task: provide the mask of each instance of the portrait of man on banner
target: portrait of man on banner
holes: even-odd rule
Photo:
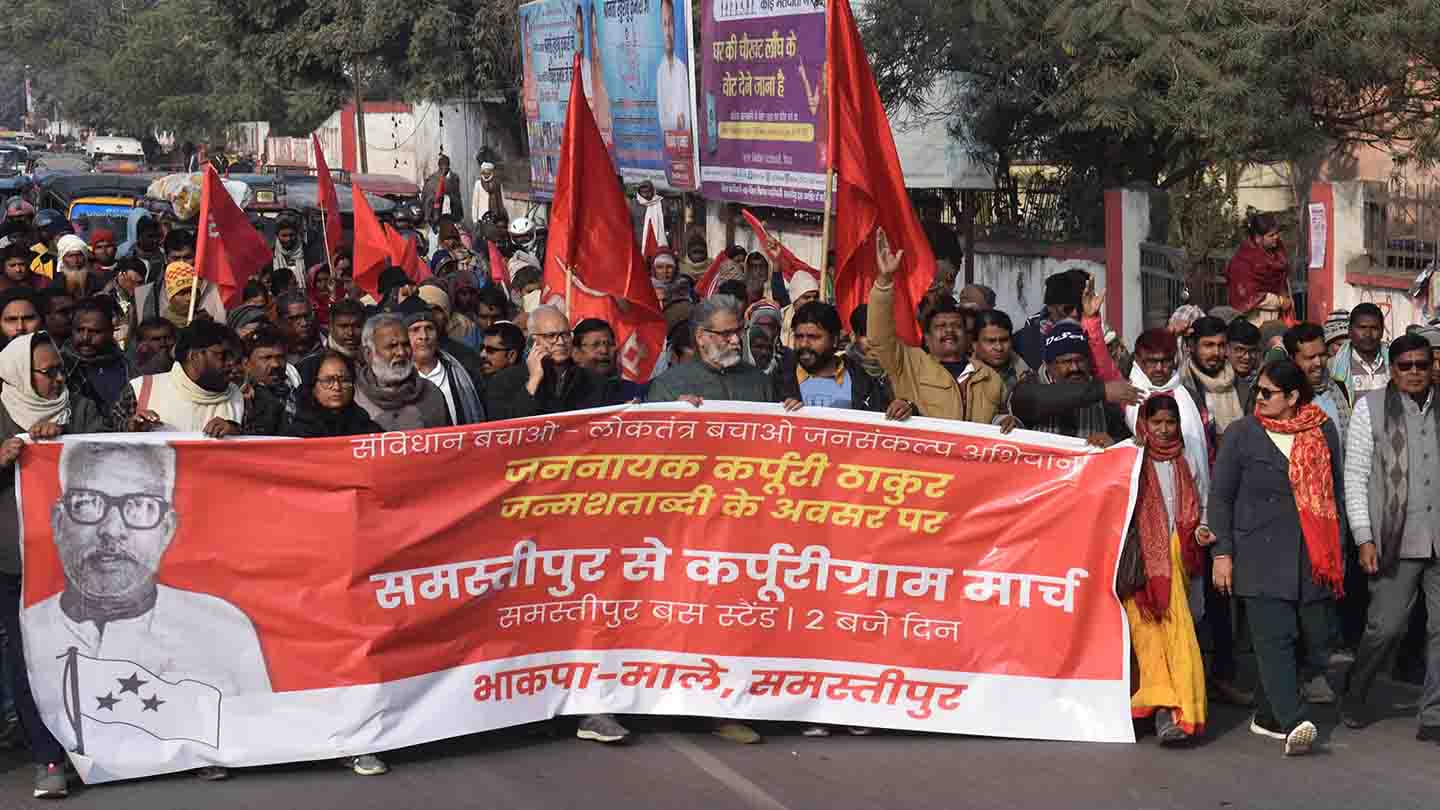
[[[271,692],[271,681],[256,630],[247,615],[225,599],[159,584],[157,575],[183,517],[176,511],[176,450],[167,444],[90,442],[65,444],[59,460],[60,496],[51,511],[51,525],[66,584],[61,592],[25,609],[26,639],[66,640],[59,650],[33,650],[36,662],[70,652],[95,661],[124,661],[170,683],[190,679],[228,696]]]

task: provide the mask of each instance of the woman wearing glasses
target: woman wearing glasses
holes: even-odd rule
[[[1221,593],[1237,595],[1244,601],[1260,674],[1259,706],[1249,726],[1253,733],[1285,741],[1285,755],[1306,754],[1314,742],[1317,728],[1305,716],[1306,707],[1300,696],[1295,653],[1303,633],[1307,669],[1323,674],[1328,660],[1330,602],[1343,594],[1344,563],[1341,542],[1345,530],[1340,442],[1336,427],[1313,401],[1313,392],[1303,372],[1289,359],[1266,364],[1255,385],[1256,411],[1228,428],[1215,468],[1210,495],[1209,521],[1217,540],[1213,550],[1213,584]]]
[[[30,689],[22,652],[18,610],[20,601],[21,573],[15,466],[27,443],[16,436],[27,432],[35,440],[54,439],[63,434],[98,433],[108,430],[102,416],[88,397],[71,397],[67,390],[62,359],[50,337],[44,332],[17,336],[0,351],[0,526],[0,618],[5,630],[5,652],[11,677],[8,687],[36,766],[35,797],[63,797],[67,792],[63,749],[41,722]],[[0,734],[10,736],[12,729],[4,729]]]
[[[361,435],[381,432],[381,429],[355,401],[355,384],[357,373],[353,361],[337,351],[327,350],[322,357],[314,377],[302,381],[297,412],[286,428],[286,435],[302,438],[316,438]]]

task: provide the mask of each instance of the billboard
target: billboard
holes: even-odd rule
[[[533,196],[548,200],[553,194],[575,55],[581,53],[580,79],[618,172],[629,182],[650,181],[661,189],[696,190],[698,173],[691,43],[692,17],[689,3],[662,0],[539,0],[521,6],[519,24],[523,65],[522,95],[531,153],[531,187]]]

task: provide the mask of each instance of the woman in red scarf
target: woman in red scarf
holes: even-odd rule
[[[1136,443],[1145,450],[1135,514],[1134,536],[1139,542],[1146,574],[1144,587],[1124,599],[1139,676],[1139,688],[1132,696],[1132,717],[1154,717],[1157,736],[1164,745],[1181,743],[1203,732],[1206,720],[1205,670],[1189,602],[1189,580],[1202,573],[1206,556],[1201,546],[1214,540],[1208,529],[1202,526],[1202,498],[1184,460],[1179,403],[1168,394],[1154,395],[1138,411]]]
[[[1336,427],[1313,401],[1313,393],[1304,373],[1289,359],[1267,363],[1256,380],[1256,413],[1232,424],[1226,432],[1212,478],[1209,518],[1215,534],[1213,584],[1220,592],[1243,598],[1262,686],[1257,693],[1257,711],[1249,727],[1254,734],[1285,741],[1285,755],[1307,754],[1316,739],[1316,727],[1307,719],[1296,667],[1296,649],[1304,646],[1307,692],[1330,691],[1323,677],[1328,667],[1331,601],[1343,594],[1344,567],[1341,540],[1345,531],[1340,443]]]
[[[1289,259],[1280,237],[1278,221],[1271,213],[1255,213],[1247,221],[1247,237],[1236,251],[1227,267],[1229,304],[1257,327],[1271,320],[1293,321],[1293,301],[1290,295],[1289,278],[1290,272]]]

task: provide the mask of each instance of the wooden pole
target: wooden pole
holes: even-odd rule
[[[827,168],[822,229],[822,250],[820,259],[821,269],[820,288],[822,299],[827,302],[833,302],[833,290],[828,288],[829,266],[828,256],[830,249],[832,228],[831,223],[833,199],[834,180],[835,174],[833,168]]]
[[[190,287],[190,292],[189,311],[187,319],[187,325],[193,323],[196,306],[196,300],[198,288],[198,269],[196,275],[192,277],[192,281]]]
[[[567,266],[566,271],[565,310],[567,319],[570,317],[572,309],[571,302],[573,288],[574,278],[573,270]]]

